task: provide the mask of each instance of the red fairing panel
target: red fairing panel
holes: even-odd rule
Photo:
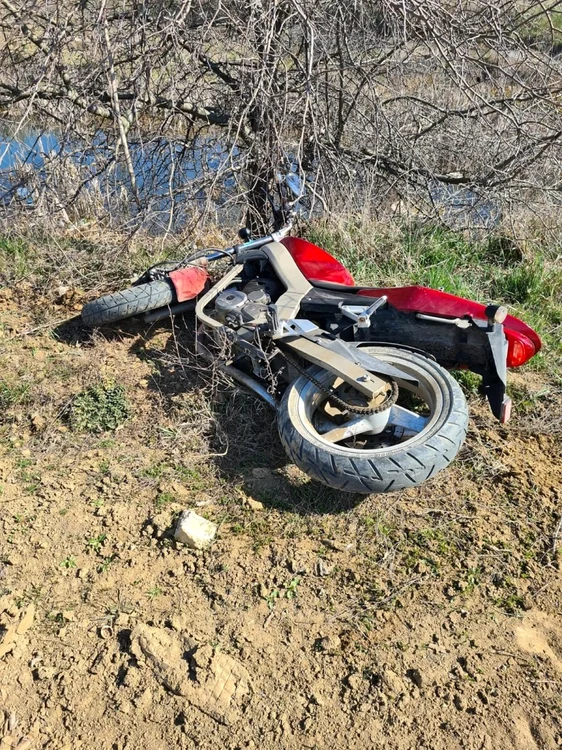
[[[353,277],[343,265],[327,252],[305,240],[293,237],[286,237],[280,241],[289,251],[298,267],[308,280],[325,281],[353,287],[355,283]]]
[[[209,278],[207,271],[203,268],[195,266],[181,269],[174,271],[169,274],[169,278],[175,289],[178,303],[193,299],[202,292]]]
[[[373,289],[359,289],[358,294],[365,296],[379,296],[386,295],[390,304],[400,310],[404,311],[446,316],[455,318],[469,315],[477,319],[485,320],[485,305],[430,288],[415,286],[408,287]],[[527,361],[541,349],[541,340],[535,331],[518,318],[508,315],[503,325],[508,344],[507,367],[517,367]]]

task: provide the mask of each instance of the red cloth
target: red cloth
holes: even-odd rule
[[[192,266],[187,268],[177,270],[170,273],[169,277],[175,289],[178,303],[193,299],[202,292],[209,278],[206,269],[196,266]]]

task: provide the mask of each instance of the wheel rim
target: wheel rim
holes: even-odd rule
[[[368,457],[390,452],[394,446],[403,447],[425,439],[442,417],[445,400],[445,385],[439,376],[414,362],[377,351],[375,356],[394,365],[418,380],[419,386],[414,386],[411,382],[397,379],[400,394],[397,403],[380,415],[365,418],[356,414],[338,415],[326,394],[309,381],[299,390],[298,414],[303,425],[319,441],[332,450],[357,453],[358,449]],[[335,379],[334,375],[321,369],[314,377],[326,388],[337,387],[344,381]]]

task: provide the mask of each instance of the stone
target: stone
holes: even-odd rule
[[[153,700],[153,696],[151,690],[147,688],[139,695],[134,698],[134,703],[137,708],[146,708],[152,704]]]
[[[250,497],[246,497],[245,500],[245,504],[251,509],[257,511],[263,510],[265,506],[261,502],[254,499]]]
[[[388,667],[384,671],[382,677],[382,683],[385,689],[392,694],[399,695],[404,691],[404,684],[398,674]]]
[[[39,431],[45,427],[46,421],[42,415],[36,413],[32,415],[31,420],[33,427],[36,431]]]
[[[315,572],[317,576],[322,577],[328,576],[332,573],[334,566],[329,564],[324,559],[319,559],[316,564],[315,568]]]
[[[334,655],[340,652],[341,648],[341,641],[339,637],[334,634],[322,638],[319,642],[319,647],[325,654],[330,655]]]
[[[174,534],[175,539],[180,542],[193,549],[201,550],[207,548],[213,540],[217,531],[217,525],[201,516],[191,510],[183,512],[180,516],[177,523]]]
[[[364,682],[362,675],[358,672],[354,672],[347,676],[346,680],[347,684],[351,690],[356,690],[360,688]]]

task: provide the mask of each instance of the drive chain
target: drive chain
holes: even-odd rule
[[[388,381],[391,391],[385,400],[380,404],[376,406],[361,406],[350,404],[335,394],[334,388],[328,388],[322,385],[319,380],[308,372],[307,368],[303,367],[283,350],[283,355],[290,365],[294,368],[334,402],[338,407],[353,413],[361,415],[370,415],[382,412],[386,410],[396,403],[399,395],[399,389],[397,384],[394,380]]]

